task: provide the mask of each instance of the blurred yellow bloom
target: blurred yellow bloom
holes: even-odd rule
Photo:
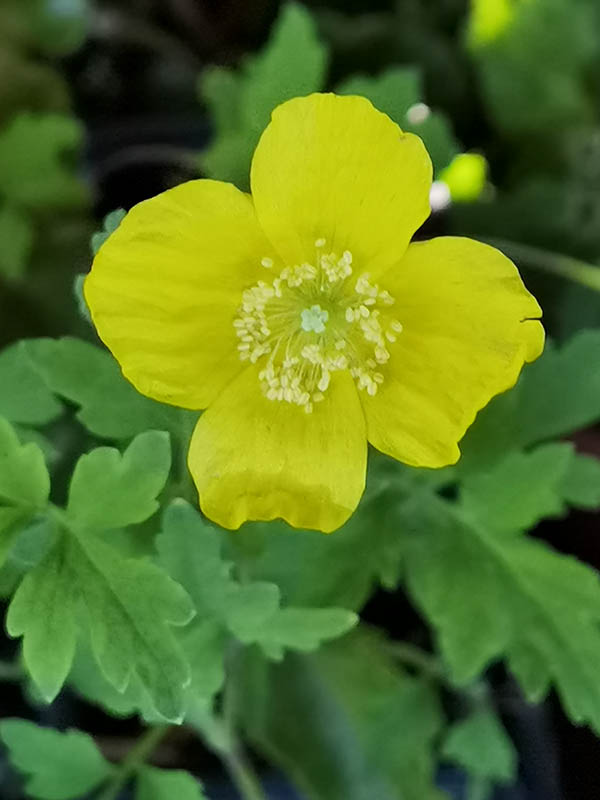
[[[205,515],[225,527],[237,528],[246,520],[285,519],[294,526],[331,531],[343,524],[355,509],[364,489],[368,442],[381,451],[412,466],[441,467],[459,459],[458,441],[489,398],[513,386],[524,363],[541,354],[544,336],[537,301],[525,290],[515,266],[496,249],[465,238],[441,238],[409,245],[411,237],[428,216],[432,166],[420,138],[403,132],[364,98],[317,94],[287,102],[277,108],[255,151],[251,173],[252,197],[221,181],[198,180],[183,184],[135,207],[99,251],[84,289],[98,332],[139,391],[157,400],[192,409],[205,409],[192,438],[188,461]]]
[[[453,161],[439,174],[439,180],[447,185],[451,199],[455,202],[472,202],[479,198],[485,187],[487,175],[487,162],[484,156],[476,153],[463,153],[454,157]]]
[[[469,42],[474,46],[479,46],[487,44],[499,38],[511,24],[515,16],[517,4],[524,0],[471,0],[471,12],[469,20],[468,34]]]

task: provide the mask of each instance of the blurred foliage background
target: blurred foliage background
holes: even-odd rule
[[[423,137],[434,162],[433,214],[418,236],[455,234],[495,241],[518,263],[527,284],[541,302],[549,335],[561,346],[583,329],[600,328],[600,67],[600,4],[595,0],[317,0],[292,3],[255,0],[0,0],[0,343],[3,347],[23,338],[72,335],[95,340],[80,298],[80,275],[88,270],[92,252],[120,219],[110,214],[187,179],[204,176],[230,180],[247,190],[251,153],[275,105],[290,97],[321,90],[364,94],[402,126]],[[488,780],[516,782],[514,747],[519,751],[521,787],[496,797],[589,800],[600,795],[599,744],[590,730],[572,727],[554,696],[536,709],[524,701],[515,681],[495,666],[483,691],[491,692],[514,746],[485,714],[444,742],[445,762],[478,776],[477,737],[496,742],[498,757],[473,789],[472,800],[487,797]],[[323,694],[332,682],[331,707],[310,705],[305,673],[296,682],[271,675],[278,702],[289,710],[284,720],[245,713],[250,738],[264,754],[282,746],[276,762],[284,768],[297,738],[317,732],[317,747],[290,770],[328,776],[318,759],[329,750],[327,726],[342,726],[344,715],[356,720],[368,746],[386,746],[386,718],[376,726],[359,691],[371,682],[383,709],[389,699],[387,662],[370,665],[367,641],[354,638],[340,670],[335,649],[317,655]],[[466,444],[464,476],[506,443],[507,428],[502,424],[516,402],[531,422],[550,419],[548,430],[516,439],[521,447],[568,432],[580,452],[600,456],[600,435],[592,423],[600,417],[598,361],[598,339],[593,332],[550,354],[536,377],[537,406],[521,386],[520,400],[502,398]],[[328,579],[314,597],[299,589],[297,602],[360,608],[368,600],[362,617],[395,638],[430,647],[429,633],[418,612],[419,592],[395,594],[401,570],[397,544],[386,544],[366,572],[351,566],[366,543],[350,532],[334,549],[297,551],[300,559],[327,559]],[[75,725],[96,735],[107,753],[117,759],[138,730],[136,721],[118,722],[69,694],[52,712],[27,705],[29,688],[18,694],[9,682],[0,688],[3,716],[27,716],[59,726]],[[599,567],[596,513],[581,509],[560,520],[539,524],[533,536]],[[23,435],[39,442],[58,471],[58,494],[65,494],[70,465],[90,435],[56,422],[53,437],[43,440],[31,428],[36,420],[9,416],[0,386],[0,410],[22,427]],[[418,693],[397,699],[399,715],[417,723],[404,744],[430,742],[439,734],[438,708]],[[161,764],[207,773],[219,771],[207,751],[199,757],[184,733],[160,753]],[[294,599],[293,576],[286,574],[275,548],[258,563],[257,576],[275,580]],[[87,399],[70,388],[68,375],[51,390],[86,409]],[[402,797],[418,800],[431,796],[401,775]],[[551,505],[514,523],[524,529],[559,510]],[[582,498],[571,488],[564,498],[580,509],[595,507],[596,496]],[[264,663],[244,664],[248,681],[266,681]],[[89,417],[84,422],[97,437],[123,437]],[[552,404],[571,411],[581,401],[569,422],[552,423]],[[356,800],[384,800],[377,785],[366,783]],[[314,789],[319,800],[344,798],[343,781],[337,789]],[[116,391],[109,366],[97,362],[106,392]],[[457,698],[447,691],[442,700],[450,718],[456,715]],[[461,772],[444,772],[445,787],[461,786]],[[525,479],[537,462],[508,465]],[[74,355],[67,348],[51,356],[63,365]],[[419,569],[419,552],[409,549],[402,555]],[[560,454],[547,451],[540,457],[545,469]],[[75,362],[82,371],[93,357],[80,353]],[[248,534],[249,550],[268,532]],[[15,649],[8,639],[1,645],[8,659]],[[39,385],[22,380],[28,392],[39,393]],[[419,671],[437,668],[427,662],[411,665]],[[502,514],[515,496],[500,497]],[[10,576],[3,575],[5,595],[10,594]],[[374,574],[383,589],[370,591]],[[285,797],[285,788],[275,788],[273,797]],[[415,774],[432,767],[419,762]],[[358,769],[348,780],[363,780]],[[450,477],[448,499],[456,489]]]

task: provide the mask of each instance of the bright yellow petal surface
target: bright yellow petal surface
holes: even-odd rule
[[[376,276],[400,260],[413,234],[430,214],[429,193],[432,176],[431,162],[422,141],[412,134],[406,134],[386,115],[377,110],[363,97],[314,94],[307,97],[290,100],[277,108],[256,149],[251,170],[252,192],[258,217],[264,230],[287,264],[313,263],[316,239],[325,238],[328,250],[340,255],[347,249],[353,254],[355,268]]]
[[[100,250],[85,284],[85,296],[99,335],[118,360],[125,375],[142,393],[161,401],[189,408],[204,408],[241,369],[233,321],[244,288],[258,281],[261,271],[260,260],[272,251],[257,223],[251,199],[231,185],[214,181],[198,180],[183,184],[134,207]]]
[[[412,244],[398,269],[381,280],[396,299],[394,314],[404,326],[395,345],[390,346],[391,357],[384,371],[385,379],[375,398],[361,395],[366,415],[369,441],[379,450],[413,466],[439,467],[456,462],[460,454],[457,444],[473,421],[476,414],[495,395],[513,386],[524,363],[538,357],[543,349],[544,333],[540,321],[541,311],[534,297],[527,292],[513,263],[496,249],[466,238],[442,237],[426,242]]]
[[[354,511],[364,490],[367,448],[365,420],[353,381],[348,373],[334,374],[324,400],[316,405],[312,415],[288,403],[268,400],[260,390],[256,368],[250,366],[222,393],[201,417],[192,438],[188,462],[199,492],[200,505],[205,515],[225,528],[236,529],[246,520],[267,520],[282,518],[295,527],[313,529],[329,532],[341,526]]]

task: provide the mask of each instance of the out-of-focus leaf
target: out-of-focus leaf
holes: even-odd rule
[[[572,460],[559,491],[569,504],[577,508],[588,509],[597,509],[600,505],[600,460],[590,456],[576,454]]]
[[[25,50],[32,50],[53,56],[64,56],[70,54],[81,46],[85,38],[90,8],[89,0],[28,0],[24,2],[17,0],[3,0],[0,10],[0,30],[13,45]]]
[[[474,776],[504,783],[512,781],[516,778],[517,756],[515,748],[497,716],[491,710],[481,710],[454,724],[447,733],[442,748],[442,755],[448,760],[461,766]]]
[[[444,795],[435,788],[432,744],[441,726],[440,710],[432,687],[399,671],[385,654],[380,636],[359,629],[343,639],[324,647],[316,654],[306,657],[290,655],[280,664],[270,666],[254,652],[248,652],[242,673],[244,722],[250,738],[257,747],[282,767],[303,794],[315,800],[395,800],[400,797],[410,800],[441,800]]]
[[[360,75],[352,76],[336,88],[337,93],[347,95],[356,94],[368,98],[376,108],[390,116],[402,129],[419,135],[423,140],[431,157],[436,174],[445,168],[459,152],[459,146],[452,132],[450,124],[445,116],[439,112],[434,112],[422,102],[424,95],[420,73],[415,67],[395,67],[376,77]]]
[[[200,91],[212,114],[215,125],[214,141],[201,158],[202,169],[211,177],[234,182],[241,188],[248,189],[250,160],[261,133],[268,123],[272,110],[285,100],[320,90],[324,81],[327,59],[326,48],[319,42],[315,24],[308,9],[296,2],[288,2],[283,8],[265,48],[258,54],[248,59],[239,72],[216,68],[206,71],[201,80]]]
[[[104,218],[102,228],[94,233],[91,240],[91,247],[92,253],[95,257],[101,247],[111,234],[115,232],[125,217],[127,212],[123,209],[119,208],[112,211]]]
[[[561,515],[565,509],[564,487],[575,460],[575,454],[570,444],[557,442],[540,446],[531,452],[511,452],[489,469],[466,476],[460,491],[460,504],[462,511],[478,524],[506,532],[526,530],[535,526],[542,518]]]
[[[187,772],[180,770],[164,770],[148,766],[144,766],[138,774],[135,793],[135,800],[178,800],[209,800],[204,793],[200,782]]]
[[[41,800],[76,800],[89,793],[112,775],[113,768],[102,756],[91,737],[81,731],[70,730],[65,733],[42,727],[23,719],[6,719],[0,722],[0,736],[8,749],[11,761],[17,769],[28,776],[26,786],[27,796]]]
[[[509,133],[542,132],[591,118],[591,104],[586,95],[585,70],[599,50],[592,11],[584,3],[567,0],[537,0],[531,2],[506,2],[476,0],[472,5],[470,32],[470,49],[477,67],[485,101],[496,125]]]
[[[397,67],[390,69],[378,76],[356,75],[350,77],[336,87],[336,93],[343,95],[358,95],[363,96],[370,100],[376,108],[388,115],[404,129],[408,124],[407,113],[409,109],[422,101],[423,97],[421,78],[418,68],[412,67]]]
[[[76,208],[86,203],[86,194],[83,184],[76,175],[73,165],[66,160],[77,154],[83,143],[83,131],[79,123],[72,117],[56,114],[36,114],[25,112],[16,117],[0,133],[0,173],[1,177],[0,194],[15,205],[32,210]]]
[[[87,34],[88,20],[91,11],[89,0],[28,0],[31,8],[31,32],[44,51],[52,55],[64,56],[76,51],[84,42]]]
[[[69,89],[64,78],[47,63],[33,61],[17,47],[11,44],[3,37],[0,49],[0,75],[10,76],[10,80],[0,81],[0,126],[25,109],[35,112],[67,112],[70,107]],[[0,7],[0,31],[5,32],[8,13]]]
[[[27,214],[22,212],[17,207],[6,204],[0,207],[0,275],[9,280],[17,280],[23,276],[27,268],[33,245],[34,235],[32,224]]]

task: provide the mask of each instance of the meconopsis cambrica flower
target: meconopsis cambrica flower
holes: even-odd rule
[[[137,390],[159,401],[203,411],[193,435],[188,460],[204,514],[226,528],[237,528],[246,520],[282,518],[297,527],[331,531],[342,525],[356,508],[365,486],[367,444],[409,465],[435,468],[454,463],[460,457],[458,443],[480,408],[515,383],[523,365],[541,354],[544,339],[540,309],[509,259],[494,248],[467,238],[449,237],[409,243],[430,212],[431,161],[419,137],[406,133],[363,98],[317,94],[288,101],[276,109],[257,147],[251,168],[251,197],[230,184],[209,180],[190,181],[134,207],[100,250],[85,284],[85,295],[98,331]]]

